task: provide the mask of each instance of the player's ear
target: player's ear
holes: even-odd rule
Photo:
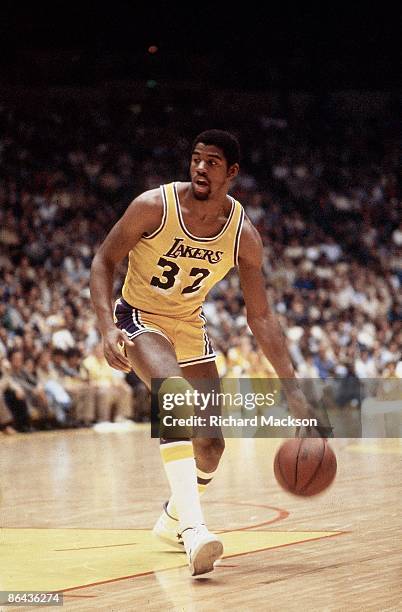
[[[228,178],[231,180],[235,178],[238,175],[239,171],[239,164],[237,163],[235,163],[231,165],[228,170]]]

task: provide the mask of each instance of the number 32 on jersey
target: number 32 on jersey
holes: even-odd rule
[[[150,283],[153,286],[166,290],[172,288],[180,271],[180,267],[174,262],[162,257],[158,260],[158,264],[163,270],[161,277],[153,276]],[[194,277],[193,283],[185,287],[181,292],[183,294],[188,294],[193,293],[201,289],[203,280],[210,274],[209,270],[203,268],[193,267],[189,274],[190,277]]]

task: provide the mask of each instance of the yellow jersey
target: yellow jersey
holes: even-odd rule
[[[229,196],[233,204],[225,225],[216,236],[204,238],[193,236],[185,226],[181,211],[176,182],[161,186],[163,206],[163,214],[160,226],[151,235],[144,235],[130,252],[127,272],[122,292],[123,299],[134,307],[147,312],[184,320],[190,320],[201,311],[202,304],[211,288],[224,277],[231,268],[237,265],[240,236],[244,218],[244,211],[240,203]]]

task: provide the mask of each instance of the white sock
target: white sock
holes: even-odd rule
[[[204,519],[200,503],[197,481],[197,474],[192,442],[190,441],[175,441],[165,443],[160,445],[160,450],[165,469],[175,503],[179,520],[179,526],[181,531],[200,523],[204,523]]]
[[[211,472],[204,472],[197,467],[197,482],[199,495],[202,496],[211,482],[217,471],[217,469]],[[176,505],[174,499],[173,494],[169,500],[167,506],[167,514],[173,518],[178,520],[178,513]]]

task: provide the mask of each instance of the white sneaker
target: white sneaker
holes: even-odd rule
[[[156,523],[152,531],[153,535],[162,542],[182,551],[185,552],[183,539],[179,533],[179,521],[168,514],[167,507],[168,502],[164,502],[163,511]]]
[[[214,562],[222,556],[223,552],[223,545],[220,539],[214,534],[209,532],[205,525],[201,524],[186,529],[181,533],[188,558],[190,572],[193,577],[213,571],[214,567]]]

